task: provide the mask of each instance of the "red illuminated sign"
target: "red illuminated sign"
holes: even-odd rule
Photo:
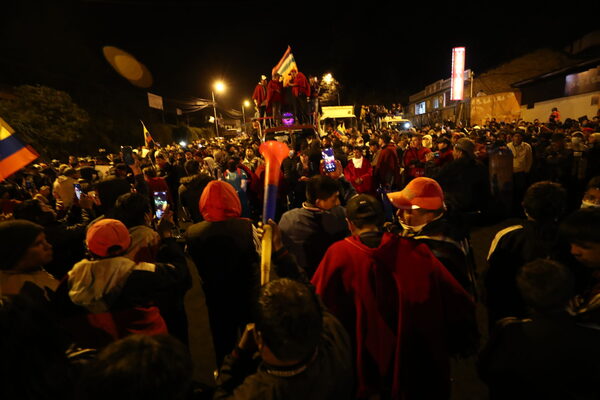
[[[452,65],[451,88],[451,95],[450,100],[462,100],[464,92],[464,79],[465,57],[465,47],[456,47],[452,49]]]

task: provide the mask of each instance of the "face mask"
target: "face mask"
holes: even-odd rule
[[[293,157],[294,153],[294,150],[290,150],[289,153],[289,157]]]
[[[583,200],[581,204],[581,209],[588,208],[600,208],[600,204],[584,200]]]
[[[421,231],[427,224],[425,224],[414,226],[407,225],[400,221],[400,223],[404,230],[406,230],[413,233],[417,233]]]

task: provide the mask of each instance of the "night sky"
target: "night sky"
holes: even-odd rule
[[[406,101],[408,96],[432,82],[449,77],[452,46],[467,46],[467,67],[478,73],[532,50],[542,47],[560,48],[599,26],[589,8],[593,2],[587,2],[588,13],[579,7],[540,5],[538,10],[525,10],[523,4],[447,2],[442,5],[431,2],[379,2],[369,1],[338,3],[296,2],[276,5],[267,2],[199,1],[74,1],[53,3],[39,0],[9,0],[0,44],[3,54],[14,55],[15,61],[12,72],[22,67],[26,77],[34,64],[57,75],[68,74],[68,79],[92,81],[100,85],[105,80],[122,80],[102,58],[102,47],[108,45],[118,47],[132,54],[152,72],[155,84],[148,91],[168,97],[210,97],[210,85],[217,79],[224,79],[229,89],[220,99],[234,108],[250,95],[261,73],[267,76],[290,44],[300,70],[308,76],[331,72],[342,85],[342,102],[350,103]]]

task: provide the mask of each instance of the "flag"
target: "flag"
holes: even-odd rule
[[[0,181],[4,180],[17,171],[30,163],[40,156],[29,146],[24,145],[14,134],[14,130],[0,117]]]
[[[272,70],[272,74],[279,73],[282,77],[282,81],[284,86],[288,86],[290,79],[291,79],[289,75],[290,71],[294,69],[298,70],[293,54],[291,52],[291,48],[289,45],[283,56],[279,62]]]
[[[146,146],[150,146],[150,144],[154,142],[154,141],[151,135],[145,126],[145,124],[140,120],[141,124],[142,123],[144,138],[145,144]]]

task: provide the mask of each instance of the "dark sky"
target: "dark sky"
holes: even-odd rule
[[[64,46],[72,40],[84,47],[92,59],[101,57],[101,48],[106,45],[116,46],[130,53],[147,66],[154,76],[154,84],[150,91],[166,96],[183,96],[210,97],[210,85],[216,78],[224,79],[229,89],[222,99],[233,107],[249,96],[260,75],[268,74],[290,44],[300,70],[307,75],[331,72],[343,86],[342,102],[390,102],[403,99],[432,82],[450,77],[451,47],[462,45],[467,47],[467,66],[477,73],[536,48],[549,46],[560,48],[586,33],[599,27],[591,12],[585,12],[573,4],[556,6],[540,5],[539,9],[525,10],[522,4],[480,2],[475,5],[453,1],[442,4],[431,2],[384,2],[366,1],[339,3],[295,2],[274,4],[266,2],[147,0],[118,1],[88,0],[53,3],[39,0],[8,0],[13,7],[12,26],[19,30],[24,47],[43,44],[44,48]],[[69,62],[67,57],[52,61],[53,69],[60,73],[60,62]],[[45,32],[40,36],[40,23]],[[70,78],[77,79],[77,72]]]

